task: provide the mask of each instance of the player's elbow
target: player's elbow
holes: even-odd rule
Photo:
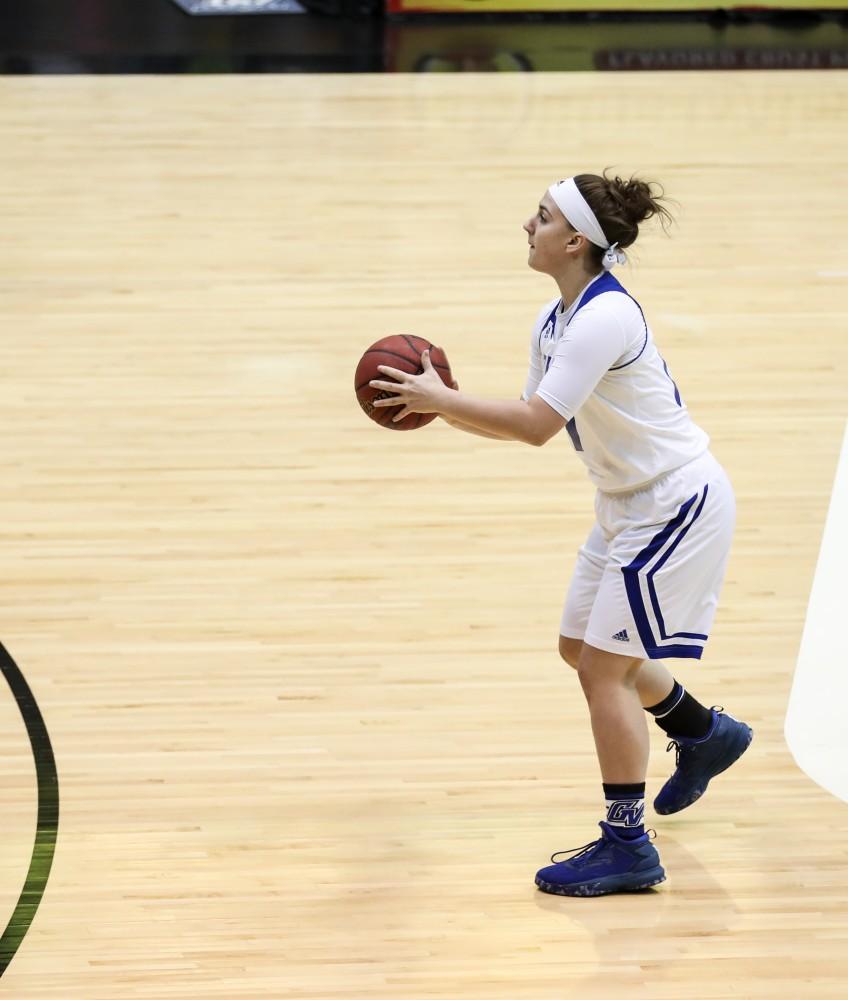
[[[537,429],[531,429],[525,437],[524,439],[526,443],[534,447],[541,447],[547,440]]]
[[[534,396],[528,402],[525,427],[525,434],[524,441],[536,447],[540,447],[548,442],[565,424],[564,418],[548,404],[541,400],[538,396]]]
[[[528,431],[527,442],[535,447],[540,447],[544,445],[554,437],[562,428],[566,424],[561,420],[545,420],[541,421],[537,420],[531,423]]]
[[[551,431],[546,428],[542,428],[535,426],[531,426],[528,431],[525,437],[525,443],[535,447],[540,447],[547,443],[554,435],[555,431]]]

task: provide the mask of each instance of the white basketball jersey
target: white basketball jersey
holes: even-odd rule
[[[567,431],[593,482],[604,492],[632,491],[704,454],[710,441],[706,433],[693,422],[666,365],[658,351],[640,306],[608,271],[591,280],[568,309],[562,312],[562,299],[553,300],[540,312],[531,337],[529,374],[523,397],[526,401],[535,393],[567,420]]]

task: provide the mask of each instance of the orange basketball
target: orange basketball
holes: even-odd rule
[[[424,371],[421,359],[422,352],[429,349],[431,362],[445,384],[451,386],[453,381],[449,364],[443,351],[421,337],[406,335],[393,335],[381,339],[367,349],[358,364],[355,375],[355,388],[357,399],[364,412],[374,421],[384,427],[396,430],[413,430],[430,423],[438,415],[434,413],[420,414],[410,414],[401,421],[393,422],[393,417],[402,407],[374,407],[374,400],[391,397],[391,393],[371,387],[369,383],[375,379],[391,381],[390,377],[376,370],[378,365],[387,365],[410,374],[420,374]]]

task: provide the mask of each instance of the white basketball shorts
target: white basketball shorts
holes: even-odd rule
[[[684,657],[700,659],[711,628],[726,567],[735,520],[735,501],[732,486],[722,467],[709,452],[646,487],[628,494],[597,493],[595,504],[596,522],[579,554],[562,616],[559,633],[606,651],[647,659]]]

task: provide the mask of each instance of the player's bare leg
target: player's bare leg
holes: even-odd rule
[[[636,680],[636,688],[642,705],[670,738],[667,750],[675,749],[675,771],[659,792],[654,802],[654,809],[661,814],[675,813],[691,805],[703,795],[711,779],[728,768],[745,752],[753,737],[750,727],[726,714],[719,708],[706,708],[698,702],[679,684],[665,667],[657,661],[645,660],[640,666]],[[581,640],[560,636],[559,649],[562,659],[578,670],[584,646]]]
[[[576,668],[588,703],[606,800],[606,820],[601,821],[601,839],[579,849],[566,861],[556,861],[557,854],[550,859],[555,863],[536,873],[536,885],[543,891],[565,896],[601,896],[613,892],[632,892],[663,882],[666,877],[656,850],[644,828],[645,796],[645,775],[648,765],[648,730],[636,685],[642,660],[612,653],[583,644]]]
[[[607,817],[600,824],[603,836],[564,861],[557,861],[537,873],[536,883],[543,891],[564,895],[590,896],[643,889],[663,881],[665,873],[643,824],[645,784],[649,747],[647,725],[636,685],[642,660],[611,653],[583,644],[577,667],[578,675],[588,703],[602,777]]]
[[[649,755],[649,739],[645,717],[636,684],[642,660],[606,652],[584,644],[577,669],[578,675],[589,707],[594,738],[603,781],[610,784],[644,783]]]
[[[636,687],[642,707],[647,708],[658,704],[669,695],[676,683],[670,671],[658,661],[642,660],[636,680]],[[582,640],[559,636],[559,650],[561,658],[576,670],[578,667],[584,644]]]

